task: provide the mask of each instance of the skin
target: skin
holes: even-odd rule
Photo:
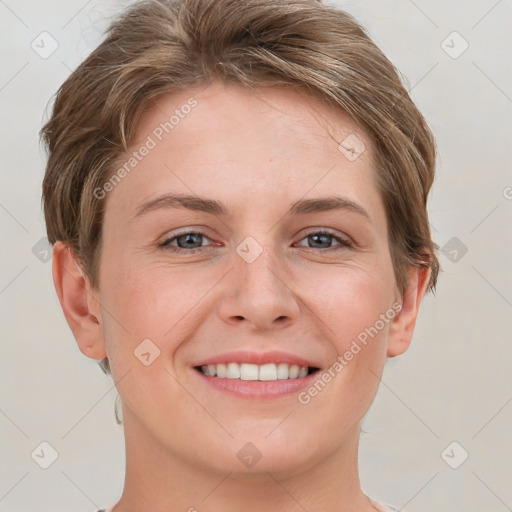
[[[376,183],[371,144],[365,132],[350,118],[317,99],[281,86],[250,91],[216,82],[210,85],[163,95],[141,117],[133,147],[138,148],[159,124],[193,96],[199,104],[102,200],[106,201],[98,287],[93,288],[64,243],[56,243],[53,262],[54,280],[64,313],[82,352],[95,360],[108,356],[119,394],[122,398],[127,458],[125,489],[114,512],[207,510],[211,512],[382,511],[360,488],[357,459],[360,423],[375,396],[386,359],[403,353],[409,347],[421,299],[428,283],[429,270],[411,268],[409,285],[403,297],[398,292],[389,248],[385,210]],[[403,308],[307,406],[298,402],[297,393],[271,400],[235,397],[205,385],[192,366],[201,359],[233,350],[282,350],[311,360],[326,370],[364,329],[371,326],[398,301]],[[138,206],[165,193],[190,194],[223,202],[228,214],[222,215],[166,207],[135,216]],[[295,201],[335,195],[343,196],[364,208],[369,218],[348,208],[305,214],[288,214],[288,209]],[[169,238],[178,249],[177,234],[203,232],[191,242],[204,250],[196,254],[176,253],[160,245]],[[352,133],[366,144],[366,149],[354,162],[346,158],[337,145]],[[161,353],[148,367],[133,355],[135,348],[148,337]],[[238,255],[236,247],[249,235],[262,247],[262,253],[250,264]],[[245,467],[236,455],[250,441],[263,456],[252,468]],[[307,237],[324,228],[335,236],[322,239]],[[349,240],[353,246],[341,245],[336,236]]]

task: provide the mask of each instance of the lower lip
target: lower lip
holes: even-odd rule
[[[271,399],[278,398],[297,393],[311,385],[313,381],[317,378],[318,371],[302,378],[290,379],[284,379],[272,381],[250,381],[238,379],[232,379],[207,376],[193,368],[192,371],[196,374],[208,385],[214,388],[240,397],[254,399]]]

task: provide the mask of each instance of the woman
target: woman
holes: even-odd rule
[[[425,203],[434,178],[435,148],[432,134],[401,83],[395,68],[350,15],[312,0],[157,0],[136,3],[111,25],[107,39],[69,76],[57,95],[51,118],[41,131],[50,153],[42,191],[49,239],[54,244],[53,275],[61,305],[81,351],[111,372],[121,399],[127,459],[124,491],[113,512],[144,511],[394,511],[365,495],[359,481],[357,457],[361,421],[374,398],[385,361],[408,349],[423,294],[435,288],[438,266]]]

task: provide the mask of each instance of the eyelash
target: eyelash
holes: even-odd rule
[[[168,251],[175,253],[185,253],[188,255],[192,255],[204,251],[207,246],[200,247],[200,248],[187,249],[169,245],[174,241],[183,236],[190,235],[190,234],[203,236],[204,238],[208,238],[205,234],[199,231],[189,231],[180,233],[164,241],[163,243],[159,244],[160,247]],[[305,235],[300,241],[301,241],[313,235],[325,235],[330,236],[340,244],[334,247],[322,248],[306,247],[310,249],[317,249],[323,252],[345,248],[352,248],[353,246],[352,242],[348,239],[334,234],[326,230],[320,230],[316,231],[313,231]]]

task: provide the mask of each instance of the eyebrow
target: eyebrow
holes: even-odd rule
[[[165,208],[169,208],[186,209],[219,216],[225,216],[229,213],[225,206],[219,201],[191,195],[170,194],[166,194],[143,203],[137,209],[134,217],[139,217],[149,212]],[[288,212],[290,214],[301,215],[336,210],[349,210],[362,216],[371,221],[370,215],[361,205],[349,199],[339,196],[333,195],[330,196],[311,199],[301,199],[292,204]]]

